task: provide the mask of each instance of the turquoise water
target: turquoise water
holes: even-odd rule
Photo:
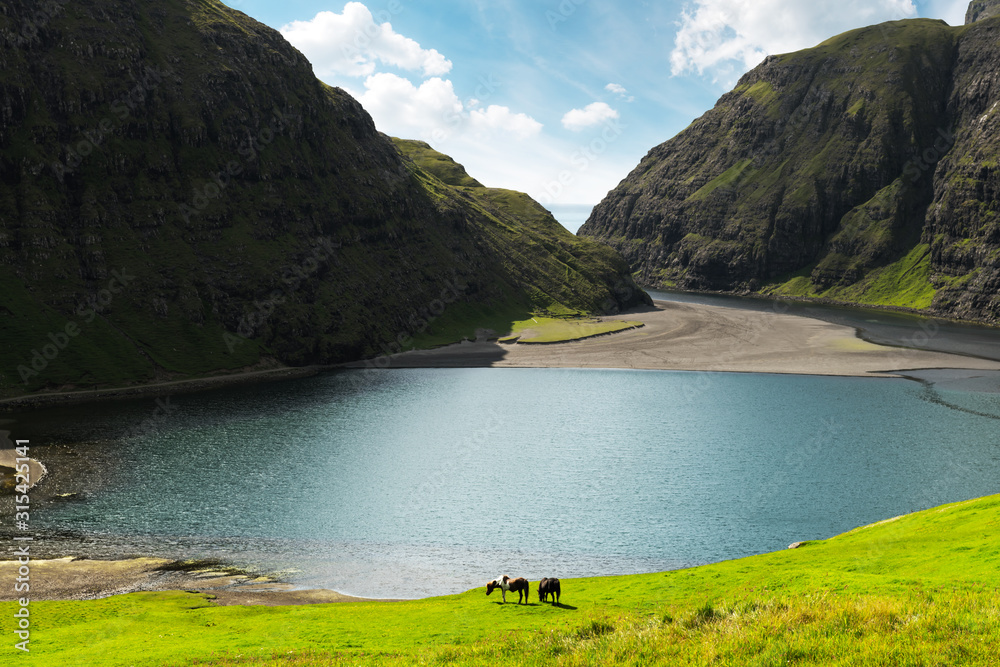
[[[909,380],[734,374],[546,369],[351,370],[302,380],[171,398],[168,417],[155,417],[153,401],[35,412],[14,424],[15,437],[29,437],[52,471],[48,489],[78,496],[40,501],[31,518],[46,548],[96,556],[147,553],[181,558],[216,557],[241,565],[280,572],[292,583],[370,596],[411,597],[467,590],[503,572],[535,578],[656,571],[781,549],[794,541],[828,537],[863,524],[947,502],[1000,492],[1000,380],[980,373],[972,393],[961,383],[933,385]]]

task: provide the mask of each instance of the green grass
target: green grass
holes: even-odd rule
[[[931,281],[931,269],[930,246],[920,243],[900,259],[890,264],[871,271],[860,281],[845,287],[818,288],[809,277],[811,267],[794,276],[762,289],[762,293],[770,295],[829,299],[842,302],[907,308],[917,310],[930,308],[937,290]]]
[[[450,157],[436,151],[426,142],[393,138],[392,140],[399,150],[419,163],[423,169],[427,170],[444,183],[452,186],[482,188],[482,184],[468,174],[463,166],[455,161]]]
[[[601,321],[593,319],[574,319],[536,317],[516,322],[511,333],[519,335],[519,343],[526,344],[534,344],[568,342],[632,329],[643,326],[643,322],[614,320],[608,321]]]
[[[217,607],[202,594],[176,592],[131,594],[91,602],[32,602],[32,654],[18,657],[18,664],[100,665],[243,664],[292,665],[341,664],[550,664],[877,665],[996,664],[996,647],[1000,641],[1000,544],[1000,495],[943,506],[882,522],[795,549],[674,572],[613,577],[563,580],[562,606],[501,604],[479,588],[457,595],[399,603],[375,602],[293,607]],[[16,650],[9,643],[0,649],[3,659],[13,659]],[[1,614],[12,614],[15,604],[3,602]]]
[[[459,303],[449,307],[440,317],[431,322],[426,330],[413,337],[406,348],[426,349],[456,343],[465,339],[474,340],[485,337],[490,340],[497,339],[506,343],[518,341],[522,343],[549,343],[568,342],[613,333],[644,326],[640,321],[604,321],[570,312],[554,318],[553,313],[531,312],[530,307],[513,303],[503,308],[491,309],[483,308],[464,303]]]
[[[747,172],[747,168],[754,162],[751,158],[741,160],[721,174],[706,184],[696,191],[689,197],[689,201],[701,201],[720,188],[732,187],[740,182],[741,178],[744,178],[754,173],[753,168]]]

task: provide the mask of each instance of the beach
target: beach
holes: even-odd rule
[[[430,350],[411,351],[366,362],[348,363],[346,367],[408,368],[503,367],[632,369],[851,376],[896,375],[895,371],[936,368],[983,370],[1000,370],[1000,362],[959,355],[877,345],[861,340],[853,328],[799,316],[698,304],[656,301],[653,307],[633,310],[621,315],[602,318],[641,321],[644,327],[580,341],[554,344],[503,344],[496,342],[466,342]]]
[[[32,601],[47,600],[85,600],[138,592],[181,590],[203,593],[219,605],[247,605],[270,606],[359,601],[364,599],[322,589],[299,590],[290,585],[267,578],[233,572],[225,568],[206,565],[180,569],[172,561],[153,558],[137,558],[118,560],[95,560],[64,558],[31,560],[30,597]],[[0,561],[0,580],[14,582],[20,564],[16,561]],[[11,587],[0,592],[0,602],[14,600],[20,595]]]

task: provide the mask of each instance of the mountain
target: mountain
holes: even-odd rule
[[[651,150],[632,173],[599,204],[580,232],[620,250],[645,285],[794,296],[911,308],[944,315],[993,322],[1000,322],[1000,209],[996,201],[1000,180],[1000,19],[990,18],[1000,2],[973,2],[970,25],[954,28],[935,20],[898,21],[848,32],[802,52],[768,57],[710,110],[677,136]]]
[[[288,365],[326,364],[375,356],[447,322],[473,334],[480,316],[499,313],[619,311],[649,298],[633,284],[626,263],[614,252],[566,232],[525,196],[484,189],[482,196],[446,184],[403,155],[352,97],[317,80],[308,61],[275,31],[214,0],[47,0],[6,0],[0,12],[0,396],[43,390],[111,386]]]

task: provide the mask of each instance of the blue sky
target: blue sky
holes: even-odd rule
[[[594,204],[631,171],[648,150],[678,133],[704,112],[746,72],[767,55],[807,48],[846,30],[887,20],[924,17],[962,24],[967,0],[674,0],[616,2],[609,0],[367,0],[347,3],[342,0],[224,0],[227,4],[280,31],[309,58],[319,79],[344,88],[361,101],[383,133],[426,141],[459,161],[483,184],[526,191],[545,205]]]

